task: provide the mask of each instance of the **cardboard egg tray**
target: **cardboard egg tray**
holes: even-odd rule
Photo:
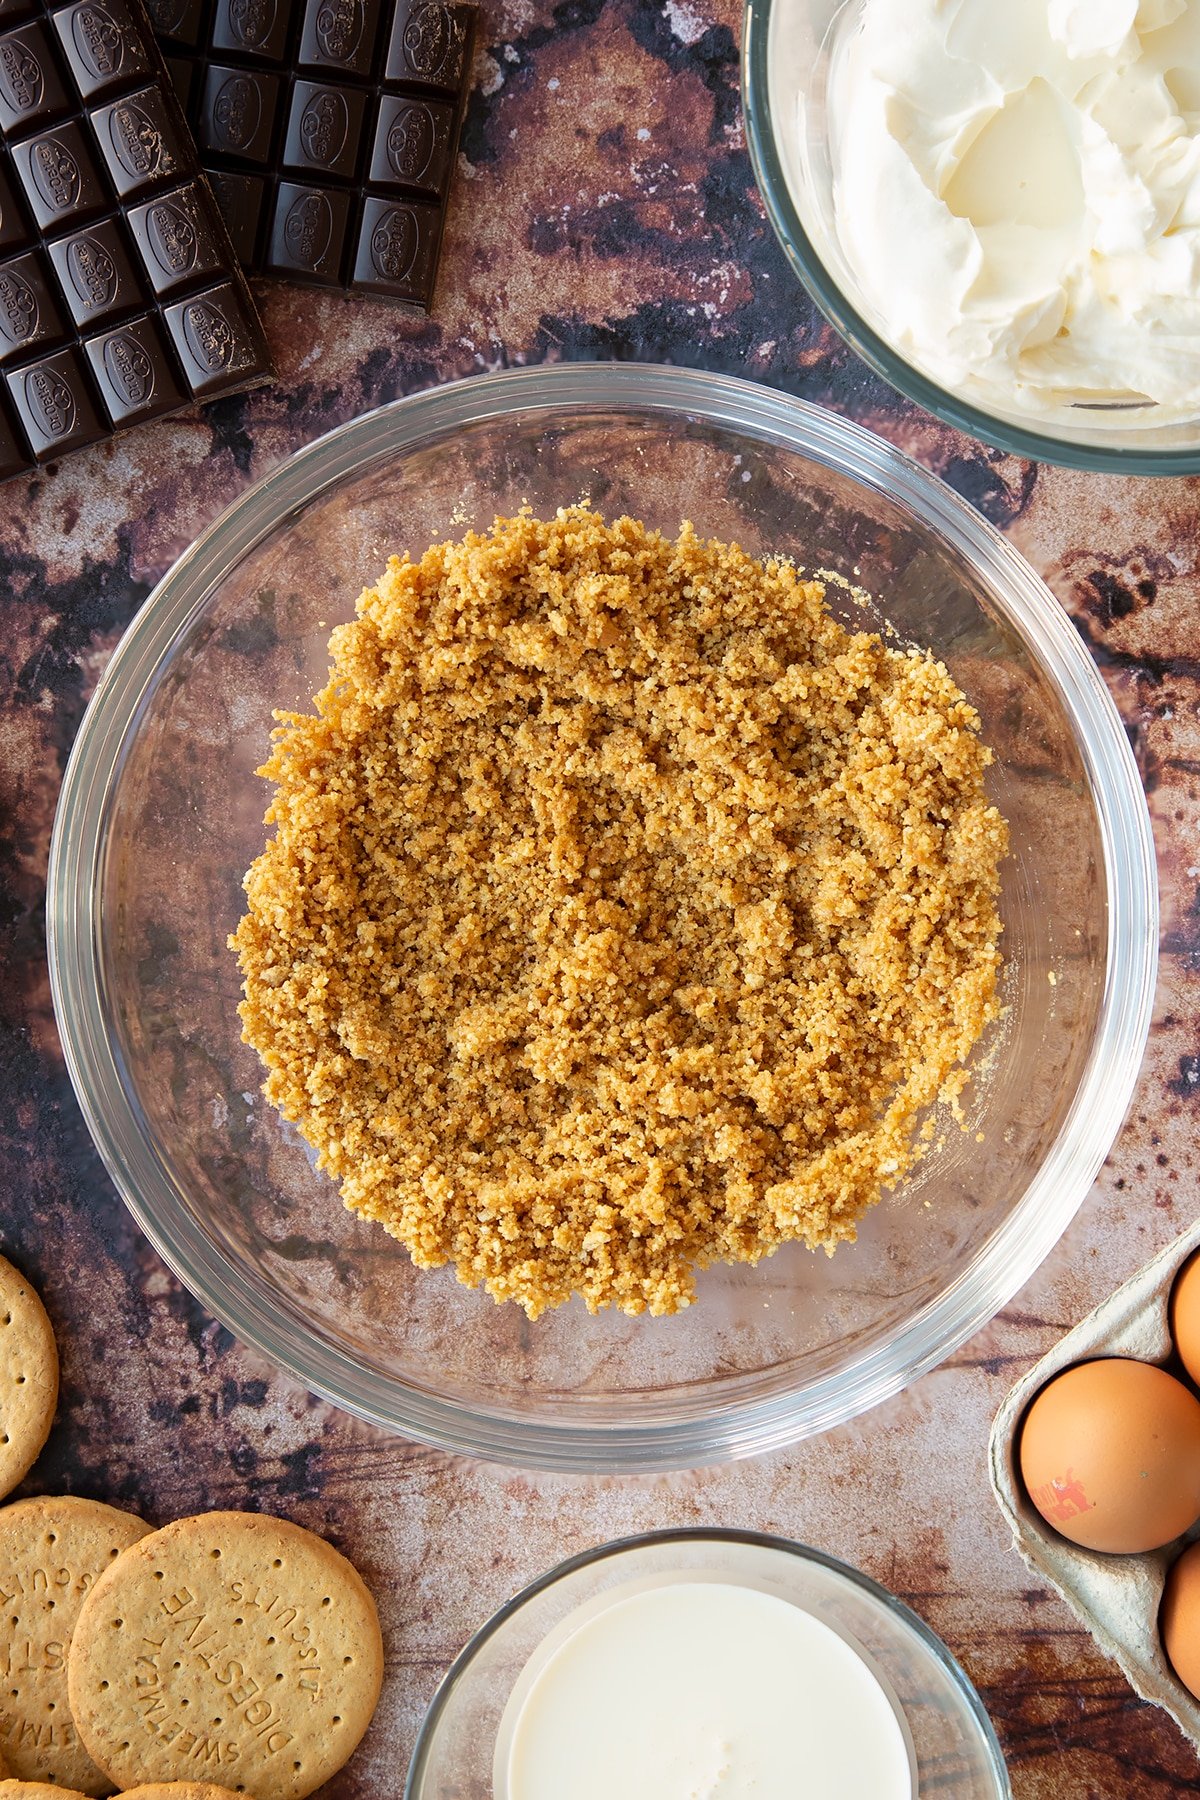
[[[1157,1622],[1166,1573],[1188,1541],[1200,1536],[1200,1524],[1164,1549],[1140,1555],[1107,1555],[1074,1546],[1045,1523],[1026,1496],[1016,1460],[1017,1436],[1025,1410],[1042,1387],[1065,1368],[1097,1357],[1122,1356],[1163,1365],[1174,1356],[1167,1311],[1175,1277],[1200,1242],[1199,1220],[1075,1327],[1010,1391],[995,1418],[991,1434],[989,1464],[993,1490],[1013,1533],[1015,1546],[1028,1566],[1060,1594],[1122,1670],[1139,1696],[1165,1709],[1190,1739],[1200,1747],[1200,1704],[1177,1680],[1160,1645]]]

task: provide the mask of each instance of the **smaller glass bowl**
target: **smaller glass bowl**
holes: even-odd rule
[[[1043,421],[1025,411],[986,410],[936,383],[888,341],[885,323],[874,315],[840,246],[835,217],[830,118],[830,45],[862,6],[864,0],[747,0],[743,25],[742,86],[750,154],[766,210],[790,264],[827,319],[866,362],[902,393],[953,427],[1018,455],[1080,468],[1137,474],[1183,475],[1200,472],[1200,419],[1168,416],[1152,404],[1074,405]]]
[[[508,1602],[475,1634],[450,1669],[433,1700],[419,1734],[405,1788],[405,1800],[492,1800],[494,1760],[506,1706],[532,1654],[568,1616],[606,1592],[638,1582],[681,1578],[727,1581],[764,1590],[791,1602],[850,1641],[882,1679],[903,1719],[915,1762],[917,1795],[936,1791],[940,1800],[1010,1800],[1011,1791],[997,1738],[975,1690],[949,1651],[917,1615],[873,1581],[832,1557],[792,1541],[755,1533],[715,1529],[656,1532],[613,1542],[565,1561]]]

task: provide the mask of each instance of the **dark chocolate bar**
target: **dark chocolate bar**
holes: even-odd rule
[[[387,296],[423,311],[430,305],[469,80],[475,18],[473,6],[430,0],[148,0],[151,13],[207,172],[244,267],[256,274]]]
[[[196,154],[141,0],[0,0],[0,480],[201,399],[242,389],[268,378],[271,364],[262,331],[225,225],[201,174]]]

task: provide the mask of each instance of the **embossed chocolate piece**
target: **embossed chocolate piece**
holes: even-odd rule
[[[270,72],[215,65],[208,68],[196,133],[197,142],[202,152],[209,152],[220,158],[264,166],[270,159],[276,118],[280,102],[280,79]]]
[[[158,0],[155,14],[176,82],[232,238],[248,271],[389,297],[424,311],[430,304],[470,74],[475,8],[442,0],[222,0],[189,0]]]
[[[128,219],[142,254],[143,264],[157,295],[170,296],[203,279],[217,280],[228,270],[219,223],[214,219],[212,203],[198,184],[192,183],[134,209]]]
[[[86,0],[55,14],[53,22],[80,96],[86,100],[98,99],[131,81],[150,81],[156,72],[152,51],[124,0]]]
[[[137,309],[145,303],[133,259],[124,234],[117,220],[104,220],[51,244],[49,249],[61,293],[73,323],[80,328],[91,328],[121,313]]]
[[[91,114],[105,160],[109,179],[121,198],[132,198],[153,187],[179,180],[181,174],[191,173],[191,160],[184,132],[162,92],[152,87],[141,89]]]
[[[49,461],[105,437],[111,429],[101,421],[78,350],[72,347],[25,368],[7,371],[5,378],[27,441],[37,462]]]
[[[208,190],[142,0],[0,0],[0,480],[198,399],[238,390],[269,376],[269,357],[229,232]],[[249,41],[278,42],[278,18],[289,10],[282,0],[227,0],[225,18]],[[180,32],[202,17],[193,0],[160,0],[159,12]]]
[[[418,203],[399,203],[370,199],[364,212],[356,252],[354,279],[356,288],[416,301],[432,283],[432,274],[437,255],[441,224],[437,208]]]
[[[436,199],[448,189],[455,133],[455,114],[449,105],[407,96],[389,96],[380,108],[370,168],[370,181],[382,187],[394,182],[414,188]]]
[[[277,63],[285,54],[291,9],[291,0],[219,0],[213,22],[211,40],[214,49],[233,51],[249,57],[258,56]]]
[[[43,271],[39,257],[31,253],[0,265],[0,363],[60,344],[67,334],[51,284]]]
[[[374,66],[374,53],[383,8],[379,0],[309,0],[305,6],[298,58],[300,68],[338,72],[347,76],[371,77]]]
[[[267,250],[265,265],[267,272],[288,275],[294,273],[309,281],[327,281],[339,287],[350,223],[351,196],[343,191],[302,186],[283,182],[278,191],[271,240]]]
[[[306,82],[297,82],[292,91],[288,129],[284,148],[283,167],[290,171],[325,174],[352,182],[357,172],[366,108],[366,95],[342,84]]]
[[[43,231],[60,229],[102,212],[109,203],[92,150],[81,126],[72,120],[47,133],[12,143],[13,163],[22,182],[25,200],[37,226]]]
[[[114,424],[130,424],[176,410],[185,402],[178,375],[157,319],[147,315],[118,326],[107,333],[88,340],[86,352],[107,411]]]
[[[469,33],[461,9],[437,0],[396,0],[385,69],[387,81],[416,84],[452,98],[457,95],[462,85],[469,46]]]
[[[225,391],[257,370],[259,322],[241,284],[227,283],[169,308],[164,318],[192,394],[202,397]]]
[[[70,111],[65,86],[59,76],[45,25],[36,22],[0,35],[0,125],[7,133],[31,122],[48,123]]]

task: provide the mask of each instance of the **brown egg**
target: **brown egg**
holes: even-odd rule
[[[1190,1258],[1176,1279],[1171,1296],[1169,1313],[1170,1327],[1177,1351],[1190,1378],[1200,1386],[1200,1252]]]
[[[1178,1381],[1157,1366],[1115,1357],[1086,1363],[1065,1371],[1041,1390],[1026,1414],[1019,1444],[1020,1469],[1031,1500],[1046,1521],[1065,1537],[1082,1546],[1110,1553],[1140,1553],[1162,1546],[1188,1529],[1200,1514],[1200,1402]]]
[[[1175,1561],[1168,1574],[1159,1618],[1160,1632],[1164,1649],[1180,1681],[1195,1697],[1200,1698],[1200,1543],[1194,1543]]]

